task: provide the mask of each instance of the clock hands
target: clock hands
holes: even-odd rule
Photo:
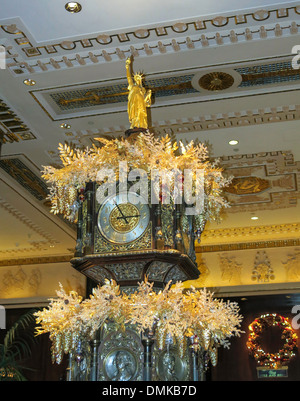
[[[121,193],[110,196],[100,207],[97,219],[98,221],[98,227],[103,237],[108,241],[115,244],[126,244],[136,240],[142,236],[147,228],[150,218],[150,212],[149,207],[139,195],[135,193],[132,195],[135,202],[128,200],[128,193]]]
[[[117,219],[128,218],[136,217],[140,217],[140,215],[132,215],[128,216],[125,216],[117,217]]]
[[[114,201],[114,203],[118,209],[121,215],[120,219],[121,218],[123,218],[124,219],[126,224],[129,224],[121,209],[118,204]]]

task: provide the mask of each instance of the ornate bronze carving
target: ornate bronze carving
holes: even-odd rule
[[[250,177],[241,177],[233,178],[233,179],[230,185],[226,188],[226,192],[227,192],[238,195],[243,195],[254,194],[259,193],[265,190],[270,188],[271,185],[269,181],[265,179],[258,177],[248,176]]]

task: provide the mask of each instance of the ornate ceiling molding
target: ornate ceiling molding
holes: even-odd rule
[[[6,212],[10,214],[19,221],[33,231],[46,240],[41,242],[44,243],[42,244],[47,243],[49,247],[49,245],[56,244],[57,240],[50,234],[35,224],[28,218],[22,213],[2,198],[0,198],[0,208],[4,209]],[[38,248],[38,243],[34,244],[34,248]]]
[[[130,55],[145,57],[157,54],[162,54],[212,46],[220,46],[255,40],[262,40],[297,34],[299,26],[296,22],[300,13],[300,7],[284,7],[276,9],[263,9],[238,15],[227,15],[205,18],[200,20],[177,22],[164,26],[143,27],[132,31],[113,33],[106,33],[74,40],[65,40],[60,43],[42,44],[33,43],[29,38],[30,36],[19,20],[15,20],[0,26],[4,35],[8,38],[13,37],[13,42],[6,46],[8,62],[7,66],[16,76],[25,72],[28,74],[83,66],[91,64],[109,62],[124,59]]]
[[[0,138],[2,135],[2,143],[9,143],[29,140],[36,139],[35,135],[31,131],[31,130],[22,120],[12,108],[7,105],[4,101],[0,99]]]
[[[292,68],[290,58],[285,58],[260,61],[246,61],[242,63],[235,63],[221,69],[217,69],[212,67],[200,68],[193,67],[184,74],[174,71],[166,72],[162,75],[153,74],[145,79],[145,88],[151,88],[155,100],[152,106],[152,110],[167,106],[170,102],[175,105],[206,102],[207,100],[216,101],[227,97],[231,99],[252,95],[255,88],[255,96],[278,92],[297,90],[298,86],[292,85],[300,82],[300,71]],[[127,107],[128,86],[124,78],[112,81],[87,82],[75,85],[60,86],[29,91],[34,100],[52,121],[57,121],[82,117],[102,115],[125,112]],[[260,109],[252,114],[262,114]],[[268,122],[273,122],[274,118],[270,118]],[[245,125],[250,123],[244,119]],[[256,119],[257,123],[261,121]]]
[[[297,239],[277,240],[255,241],[243,242],[239,242],[228,244],[220,244],[210,245],[196,246],[196,252],[202,254],[202,253],[215,252],[238,251],[254,249],[273,248],[291,247],[300,246],[300,240],[298,237]]]
[[[290,121],[296,121],[300,119],[300,105],[284,105],[279,107],[266,107],[263,109],[234,111],[230,113],[223,113],[211,115],[204,115],[200,117],[162,121],[153,121],[153,126],[151,129],[155,134],[163,136],[167,134],[171,136],[178,136],[190,133],[228,128],[250,126]],[[126,129],[125,126],[112,126],[99,129],[93,129],[81,131],[77,131],[67,130],[64,134],[65,141],[70,142],[77,147],[91,146],[94,142],[94,138],[100,136],[105,136],[112,137],[123,136]],[[54,163],[60,163],[60,160],[57,149],[48,149],[47,153]],[[232,157],[243,158],[247,157],[243,155]]]
[[[70,255],[47,256],[30,257],[22,258],[14,258],[4,259],[0,260],[0,266],[9,266],[28,265],[43,264],[60,263],[65,262],[69,263],[71,259],[72,259],[74,255],[72,254],[68,254]]]
[[[24,163],[20,157],[4,157],[0,161],[0,168],[3,170],[13,178],[24,188],[39,201],[45,201],[48,194],[47,184],[38,176]],[[24,159],[24,155],[22,158]]]
[[[300,230],[300,223],[292,223],[290,224],[283,224],[258,226],[240,227],[236,227],[220,229],[212,229],[204,230],[201,237],[203,241],[207,243],[212,242],[232,240],[239,238],[243,238],[251,240],[251,238],[265,236],[270,238],[286,236],[287,237],[295,236],[299,236]]]
[[[280,107],[262,108],[254,110],[246,110],[234,111],[230,113],[225,113],[206,115],[199,117],[190,118],[186,120],[179,119],[171,121],[162,121],[153,123],[153,128],[156,133],[163,135],[167,134],[172,135],[176,135],[185,134],[191,132],[197,132],[220,129],[264,124],[296,120],[300,120],[300,105],[284,105]],[[120,134],[120,131],[116,130],[115,132],[103,130],[105,134],[112,135]]]

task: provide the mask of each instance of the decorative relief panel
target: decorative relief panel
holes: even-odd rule
[[[138,381],[142,380],[143,374],[143,348],[139,337],[134,330],[128,329],[125,332],[113,330],[108,324],[106,330],[102,333],[102,337],[98,355],[99,355],[99,362],[98,381]]]
[[[189,360],[189,356],[187,351],[183,356],[183,357],[179,355],[178,349],[176,346],[168,344],[163,350],[157,349],[155,353],[155,360],[156,374],[159,381],[185,381],[189,379],[190,375]]]
[[[285,260],[283,261],[282,262],[286,272],[286,280],[289,281],[300,281],[300,248],[296,248],[293,252],[287,255]]]
[[[165,275],[172,266],[172,264],[164,262],[158,261],[153,261],[149,267],[147,271],[147,274],[150,282],[151,280],[155,281],[164,281],[164,279]]]
[[[241,284],[241,278],[242,264],[237,262],[236,257],[236,256],[225,255],[221,254],[219,256],[221,275],[221,280],[224,284],[225,285],[237,285]]]
[[[165,282],[173,281],[171,282],[174,283],[178,281],[184,281],[186,278],[186,274],[177,266],[175,266],[169,271],[165,279]]]
[[[73,289],[83,296],[85,295],[86,280],[84,276],[72,269],[69,262],[57,262],[53,261],[53,263],[41,260],[39,264],[13,265],[5,266],[1,265],[0,270],[0,298],[2,304],[9,304],[9,299],[20,299],[20,303],[27,302],[32,298],[40,299],[47,303],[50,297],[56,297],[58,288],[58,282],[62,284],[67,293]]]
[[[300,247],[273,247],[275,248],[239,250],[224,252],[213,252],[205,254],[205,268],[202,267],[204,274],[195,280],[190,280],[185,282],[185,288],[192,286],[199,288],[207,287],[212,289],[217,294],[224,287],[228,292],[247,291],[257,293],[261,291],[282,291],[287,290],[293,292],[300,290]],[[197,254],[197,260],[203,260],[203,254]],[[201,264],[199,266],[201,272]]]
[[[124,263],[119,263],[107,264],[104,266],[108,269],[113,272],[116,277],[117,280],[137,280],[142,279],[142,273],[145,263],[146,262],[122,262]]]
[[[299,172],[300,168],[300,162],[293,159],[293,154],[289,151],[279,151],[277,152],[267,152],[258,154],[246,155],[240,155],[228,157],[223,157],[221,163],[227,174],[233,176],[233,180],[231,185],[226,190],[231,207],[227,213],[265,209],[277,209],[296,206],[300,195],[298,187],[300,178]]]
[[[2,285],[1,292],[4,294],[8,294],[15,290],[20,291],[24,291],[24,289],[28,288],[31,294],[35,295],[38,291],[41,280],[41,272],[39,268],[35,268],[28,271],[24,270],[20,265],[16,271],[12,270],[8,270],[4,272],[2,279]]]
[[[246,176],[246,177],[234,177],[230,185],[226,188],[226,192],[229,193],[236,195],[244,195],[255,194],[263,191],[270,188],[270,183],[268,180],[260,178],[261,177]]]
[[[252,271],[252,277],[251,277],[253,281],[262,282],[270,282],[270,281],[275,279],[275,277],[273,269],[272,269],[270,261],[265,251],[257,251],[257,252],[254,263],[254,267]]]

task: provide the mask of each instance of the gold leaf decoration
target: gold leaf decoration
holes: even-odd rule
[[[178,282],[172,286],[169,282],[166,287],[157,293],[153,289],[153,284],[145,279],[134,293],[129,295],[120,292],[120,289],[116,282],[107,280],[103,286],[94,288],[89,298],[84,300],[73,290],[68,295],[61,285],[56,298],[51,300],[49,307],[35,313],[37,324],[37,334],[49,333],[52,344],[52,360],[61,363],[64,353],[69,353],[76,348],[81,339],[90,340],[99,329],[108,321],[114,324],[117,330],[124,330],[127,325],[134,326],[140,334],[155,336],[159,348],[163,350],[168,340],[177,345],[180,355],[183,356],[187,347],[188,339],[197,338],[197,349],[207,350],[213,364],[217,362],[217,348],[221,346],[229,347],[229,338],[233,336],[239,336],[242,332],[239,327],[242,320],[237,304],[216,299],[206,290],[197,290],[193,288],[186,293],[183,292],[184,287],[182,282]]]

